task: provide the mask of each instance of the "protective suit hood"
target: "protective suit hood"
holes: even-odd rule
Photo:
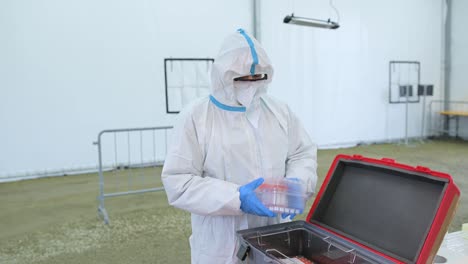
[[[264,80],[252,82],[249,85],[256,90],[253,101],[256,101],[262,94],[266,93],[267,86],[271,81],[273,77],[273,68],[267,54],[258,41],[240,28],[236,33],[230,35],[225,39],[219,52],[213,64],[211,75],[211,95],[222,104],[229,106],[238,106],[239,102],[237,99],[233,79],[242,76],[258,74],[267,74],[268,78]]]

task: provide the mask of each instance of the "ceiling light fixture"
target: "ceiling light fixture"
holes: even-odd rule
[[[339,28],[340,25],[336,22],[331,21],[330,19],[326,20],[321,20],[317,19],[300,17],[294,16],[294,14],[290,14],[292,15],[288,15],[284,18],[283,22],[287,24],[292,24],[304,26],[314,27],[330,29],[335,29]]]

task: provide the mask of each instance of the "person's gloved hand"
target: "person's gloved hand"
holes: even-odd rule
[[[304,200],[303,196],[304,194],[302,190],[303,186],[301,185],[301,181],[297,178],[287,178],[288,192],[288,193],[293,194],[297,194],[295,195],[288,195],[288,207],[293,208],[299,210],[299,214],[302,214],[304,209]],[[282,216],[283,220],[284,219],[288,217],[288,215],[291,220],[297,215],[294,213],[283,213]]]
[[[273,217],[277,215],[265,207],[262,203],[257,197],[255,193],[255,189],[259,187],[263,183],[264,179],[263,178],[259,178],[247,184],[240,187],[239,189],[241,204],[240,208],[243,212],[255,215]]]

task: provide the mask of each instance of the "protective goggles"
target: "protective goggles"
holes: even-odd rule
[[[235,81],[257,81],[266,80],[268,78],[267,74],[253,74],[255,75],[250,75],[238,77],[233,79]]]

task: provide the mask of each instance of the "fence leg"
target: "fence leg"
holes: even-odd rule
[[[109,224],[109,218],[106,210],[104,206],[104,181],[102,163],[102,158],[101,139],[102,131],[98,136],[98,140],[95,144],[97,145],[98,149],[98,153],[99,171],[98,176],[99,174],[99,195],[98,199],[99,201],[98,212],[98,216],[102,217],[105,223],[105,224]]]
[[[99,197],[100,203],[100,205],[98,207],[98,216],[103,220],[106,225],[109,225],[109,218],[106,210],[103,203],[103,197]]]

